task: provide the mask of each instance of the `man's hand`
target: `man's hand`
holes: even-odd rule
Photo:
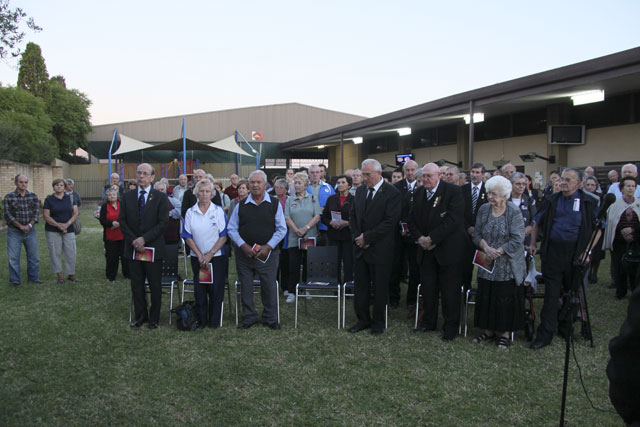
[[[268,256],[272,249],[268,244],[263,244],[260,248],[256,254],[256,257],[263,261],[266,260],[267,256]]]
[[[28,225],[20,225],[20,229],[24,234],[28,234],[31,231],[32,227],[27,224]]]
[[[144,252],[145,242],[144,238],[141,236],[137,238],[132,242],[132,245],[137,252]]]
[[[525,236],[526,236],[530,235],[532,230],[532,226],[526,226],[524,232],[525,230]]]
[[[537,248],[535,243],[532,242],[532,243],[527,249],[530,255],[534,256],[537,252]]]
[[[354,241],[358,247],[362,248],[365,246],[364,237],[362,233],[359,236],[354,239]]]
[[[245,256],[249,258],[252,258],[256,256],[256,255],[248,244],[245,243],[241,245],[240,248]]]
[[[435,248],[435,244],[431,240],[430,236],[421,236],[418,240],[419,245],[421,246],[423,250],[431,250]]]

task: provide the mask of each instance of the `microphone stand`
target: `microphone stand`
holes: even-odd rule
[[[600,237],[601,231],[601,226],[603,218],[599,216],[596,220],[594,230],[584,251],[574,263],[572,274],[572,285],[570,290],[563,295],[563,305],[560,315],[560,319],[568,323],[568,329],[565,338],[565,350],[561,408],[560,427],[565,427],[565,421],[566,397],[568,381],[568,372],[571,342],[573,338],[573,324],[582,301],[584,302],[584,312],[586,319],[586,331],[589,335],[592,349],[594,346],[593,337],[587,303],[587,299],[584,284],[585,271],[588,264],[590,253],[593,247]]]

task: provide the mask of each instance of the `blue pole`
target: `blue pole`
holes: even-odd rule
[[[186,120],[187,119],[183,118],[182,130],[183,138],[183,164],[182,171],[185,175],[186,173]]]
[[[112,149],[117,136],[117,128],[114,128],[114,131],[108,154],[108,173],[107,182],[109,182],[112,172],[112,163],[111,165],[112,157]]]

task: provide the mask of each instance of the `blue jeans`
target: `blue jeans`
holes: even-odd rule
[[[20,230],[14,227],[9,226],[7,232],[7,247],[9,263],[10,283],[21,283],[20,260],[21,245],[24,244],[27,258],[27,268],[28,280],[33,281],[38,280],[39,268],[40,264],[38,252],[38,242],[35,228],[31,229],[29,233],[25,234]]]

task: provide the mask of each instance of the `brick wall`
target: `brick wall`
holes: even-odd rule
[[[57,178],[63,178],[62,167],[38,164],[26,164],[4,160],[0,160],[0,198],[3,198],[8,193],[15,190],[14,178],[18,174],[25,174],[29,179],[28,190],[37,194],[39,199],[43,201],[45,197],[53,192],[52,187],[52,181]]]

